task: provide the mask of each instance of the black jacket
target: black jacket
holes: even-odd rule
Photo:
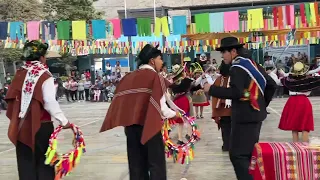
[[[254,110],[251,105],[249,101],[239,101],[244,95],[244,91],[248,88],[251,81],[251,77],[249,76],[247,72],[240,68],[235,66],[230,69],[230,88],[219,87],[212,85],[209,91],[209,95],[215,97],[223,99],[232,99],[232,121],[235,121],[235,123],[241,123],[262,122],[266,118],[267,114],[266,108],[269,104],[271,100],[276,88],[276,84],[274,81],[265,71],[259,64],[258,67],[259,70],[265,78],[267,82],[266,87],[264,93],[264,97],[259,90],[258,103],[261,111]]]

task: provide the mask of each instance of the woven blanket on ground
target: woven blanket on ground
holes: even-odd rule
[[[308,148],[306,143],[256,143],[252,156],[250,168],[250,172],[254,177],[255,180],[320,180],[320,149],[314,149]]]

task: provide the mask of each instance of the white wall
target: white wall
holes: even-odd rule
[[[218,4],[222,4],[237,3],[255,1],[253,2],[273,1],[271,0],[156,0],[156,6],[159,7],[164,6],[168,7],[187,6],[207,5]],[[94,4],[95,8],[100,11],[104,11],[105,13],[106,18],[114,18],[118,16],[117,10],[124,10],[124,4],[125,0],[100,0],[96,2],[94,2]],[[127,4],[127,9],[135,9],[152,8],[155,1],[151,0],[126,0]]]

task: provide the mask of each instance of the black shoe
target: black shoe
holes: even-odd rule
[[[200,115],[200,118],[203,119],[204,118],[203,115]]]
[[[192,138],[187,134],[186,133],[185,137],[188,141]]]
[[[182,141],[178,140],[177,143],[179,145],[181,145],[186,144]]]
[[[228,152],[229,150],[230,149],[224,146],[222,146],[222,151],[224,152]]]

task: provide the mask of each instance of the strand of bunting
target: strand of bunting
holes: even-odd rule
[[[118,39],[124,36],[142,36],[153,36],[157,37],[164,36],[203,33],[238,32],[244,32],[262,30],[271,30],[292,29],[302,27],[314,27],[320,25],[320,20],[318,8],[318,2],[304,3],[296,5],[291,5],[277,6],[270,8],[261,8],[249,9],[244,13],[237,11],[232,11],[217,13],[204,13],[194,15],[194,23],[192,23],[191,18],[187,18],[187,15],[156,17],[154,23],[152,18],[134,18],[120,19],[81,21],[60,21],[56,22],[44,21],[31,21],[26,23],[20,22],[0,22],[0,40],[9,40],[15,42],[26,39],[31,40],[37,40],[41,39],[45,41],[50,40],[83,40],[92,39],[96,40],[101,39]]]

